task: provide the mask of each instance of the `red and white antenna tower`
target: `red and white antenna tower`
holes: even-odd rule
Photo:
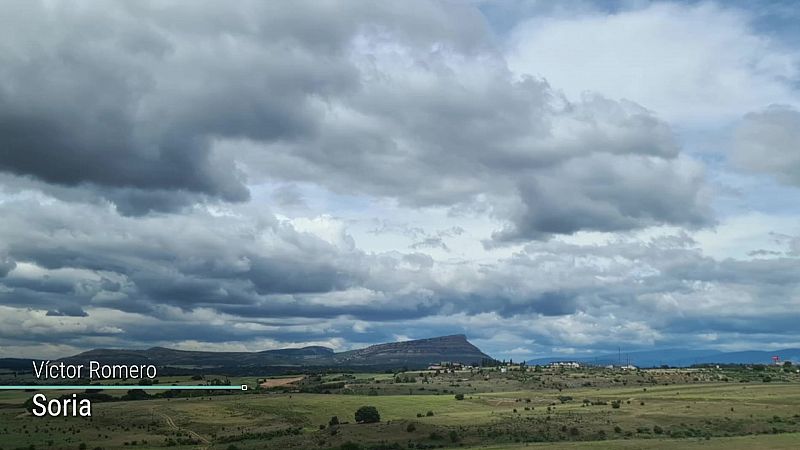
[[[780,362],[780,356],[775,355],[777,356],[772,356],[772,360],[773,360],[775,365],[778,365]]]

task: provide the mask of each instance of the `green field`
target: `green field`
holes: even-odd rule
[[[440,374],[331,374],[308,377],[301,382],[275,389],[217,394],[191,391],[172,398],[94,402],[92,418],[35,418],[21,406],[32,392],[0,392],[0,449],[21,448],[172,448],[241,449],[283,448],[312,449],[338,448],[353,442],[364,448],[516,448],[545,445],[549,448],[800,448],[800,383],[794,374],[773,372],[766,383],[765,375],[744,371],[730,373],[712,369],[702,371],[640,372],[624,373],[605,371],[551,371],[503,374],[491,372]],[[355,423],[354,412],[363,405],[375,406],[381,415],[380,423]],[[231,378],[231,384],[247,383],[255,388],[258,378]],[[187,383],[186,376],[160,380],[161,384]],[[331,393],[309,393],[331,388]],[[328,424],[335,415],[340,424]]]

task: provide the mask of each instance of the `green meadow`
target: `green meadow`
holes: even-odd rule
[[[657,449],[666,448],[800,448],[800,383],[793,376],[775,375],[776,381],[758,381],[749,373],[725,374],[726,382],[710,381],[720,377],[714,371],[679,373],[613,373],[606,371],[545,371],[541,373],[500,373],[410,374],[358,374],[311,376],[296,384],[268,390],[255,389],[257,379],[235,379],[253,386],[253,391],[218,394],[192,391],[176,397],[93,403],[93,417],[32,417],[21,405],[32,392],[0,392],[0,449],[42,448],[93,449],[146,448],[244,449],[283,448],[310,449],[480,448],[495,449],[545,446],[558,449],[587,448]],[[354,412],[362,406],[374,406],[380,414],[379,423],[356,423]],[[175,376],[161,384],[188,382]],[[335,390],[329,393],[306,392],[331,387]]]

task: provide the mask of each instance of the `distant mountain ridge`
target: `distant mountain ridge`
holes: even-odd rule
[[[605,365],[630,364],[641,367],[655,367],[666,365],[673,367],[686,367],[697,364],[773,364],[772,356],[779,356],[782,361],[788,361],[800,362],[800,348],[788,348],[774,351],[762,351],[756,350],[732,352],[725,352],[717,350],[705,349],[690,350],[686,349],[671,349],[615,353],[598,355],[568,355],[539,358],[527,361],[528,364],[548,364],[555,361],[575,361],[588,364]]]
[[[268,350],[257,352],[223,352],[178,350],[161,347],[139,350],[96,349],[59,360],[71,363],[81,363],[91,360],[106,364],[152,364],[158,366],[185,367],[255,367],[259,366],[334,367],[356,367],[360,366],[420,368],[443,361],[458,362],[465,364],[479,364],[482,360],[491,358],[467,340],[466,336],[459,334],[425,339],[379,344],[360,349],[340,352],[321,346]]]

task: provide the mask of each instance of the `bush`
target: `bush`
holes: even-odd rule
[[[329,426],[332,426],[339,425],[339,421],[338,416],[332,416],[330,420],[329,421]]]
[[[434,414],[433,411],[427,411],[426,415],[427,417],[431,417],[435,415]]]
[[[373,423],[380,422],[380,416],[378,410],[373,406],[361,406],[355,413],[355,418],[356,422],[361,423]]]
[[[664,430],[660,426],[656,425],[653,428],[653,432],[656,434],[663,434]]]
[[[455,443],[458,442],[460,438],[455,430],[451,430],[449,433],[449,437],[451,441],[451,442]]]
[[[460,394],[456,394],[455,397],[456,400],[463,400],[464,398],[464,394],[458,393]]]
[[[414,432],[416,429],[416,427],[414,423],[409,423],[407,427],[406,426],[406,431],[409,432]]]
[[[613,409],[619,409],[621,405],[621,401],[619,400],[615,400],[611,402],[611,405]]]

